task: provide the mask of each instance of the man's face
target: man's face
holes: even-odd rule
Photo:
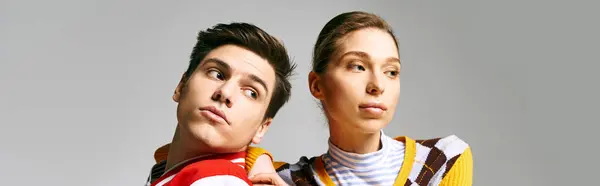
[[[173,97],[174,101],[178,102],[177,113],[178,125],[181,139],[191,142],[195,148],[219,153],[240,151],[245,149],[250,142],[258,143],[270,123],[271,119],[264,120],[264,116],[269,105],[276,80],[275,71],[268,61],[248,50],[234,45],[224,45],[213,50],[207,55],[186,82],[180,82]]]

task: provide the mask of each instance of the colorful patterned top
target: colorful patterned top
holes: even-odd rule
[[[297,163],[293,164],[282,162],[273,162],[279,175],[290,185],[349,185],[351,180],[361,180],[356,183],[370,185],[389,185],[393,179],[393,185],[415,186],[419,185],[460,186],[472,186],[473,163],[471,149],[467,143],[453,135],[448,137],[422,140],[416,140],[406,137],[397,137],[393,139],[382,134],[382,150],[363,156],[344,152],[331,144],[327,153],[313,158],[301,157]],[[155,156],[156,163],[147,182],[153,182],[164,173],[164,167],[168,149],[168,144],[156,150]],[[251,147],[246,151],[247,155],[245,159],[246,170],[250,170],[255,160],[264,153],[273,159],[269,152],[261,148]],[[382,160],[386,163],[375,166],[382,176],[373,176],[378,173],[369,172],[370,167],[376,165],[373,158]],[[365,166],[368,170],[362,171],[355,166]],[[348,164],[351,158],[355,159],[354,164]],[[362,161],[365,165],[360,165]]]
[[[166,169],[166,162],[168,155],[168,151],[170,147],[170,144],[166,144],[156,150],[154,154],[154,157],[156,164],[152,166],[151,172],[146,181],[146,186],[149,186],[153,183],[158,183],[161,181],[160,177],[167,177],[172,175],[165,176],[168,172]],[[247,171],[251,170],[258,157],[264,154],[269,156],[272,160],[271,154],[264,149],[258,147],[254,147],[250,146],[245,152],[240,152],[242,159],[236,158],[235,159],[227,158],[225,159],[231,159],[233,163],[239,166],[243,169],[247,177]],[[191,167],[195,170],[202,170],[204,166],[202,165],[195,165]],[[216,173],[210,170],[215,168],[213,167],[206,169],[208,171],[201,171],[201,173]],[[228,164],[222,167],[230,167]],[[203,176],[202,174],[198,176]]]
[[[189,186],[212,185],[248,186],[252,184],[248,178],[245,169],[244,170],[246,152],[238,152],[236,153],[222,154],[199,156],[179,163],[168,170],[155,181],[151,183],[151,186]]]
[[[377,152],[368,154],[361,157],[355,154],[345,153],[331,145],[329,151],[321,156],[309,158],[303,156],[295,165],[282,162],[274,162],[278,173],[289,185],[388,185],[413,186],[417,185],[462,186],[472,186],[472,173],[473,166],[471,150],[468,144],[454,135],[442,138],[423,140],[415,140],[405,137],[390,138],[382,134],[382,149]],[[376,162],[375,158],[382,162]],[[362,162],[357,160],[367,160]]]

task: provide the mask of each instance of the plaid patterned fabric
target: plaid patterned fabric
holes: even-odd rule
[[[439,138],[423,140],[416,140],[416,145],[412,151],[415,152],[414,157],[413,165],[408,177],[404,184],[406,186],[435,185],[439,185],[443,180],[454,164],[469,147],[467,143],[453,135],[443,138]],[[315,156],[310,159],[303,157],[295,164],[284,164],[276,168],[279,175],[288,183],[292,185],[325,185],[320,179],[314,167]],[[399,137],[394,139],[401,141],[406,138]],[[406,156],[405,161],[409,158]],[[410,140],[408,137],[406,140]]]
[[[439,138],[424,140],[416,140],[416,154],[414,163],[410,174],[405,184],[406,186],[429,185],[439,185],[439,184],[456,161],[469,146],[464,141],[453,135],[443,138]]]
[[[313,169],[311,165],[312,165],[316,158],[316,157],[309,159],[304,156],[295,164],[289,164],[285,163],[278,167],[277,167],[276,171],[285,182],[291,185],[303,186],[318,185],[325,185],[320,182]]]

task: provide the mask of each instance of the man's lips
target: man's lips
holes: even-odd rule
[[[225,114],[220,110],[213,106],[208,106],[204,107],[199,108],[201,109],[199,110],[204,111],[210,112],[213,115],[218,117],[225,121],[227,124],[231,124],[230,123],[227,118]]]

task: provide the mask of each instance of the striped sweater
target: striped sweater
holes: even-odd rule
[[[216,159],[228,159],[237,166],[241,167],[245,175],[253,166],[258,157],[262,155],[268,155],[272,160],[271,154],[264,149],[258,147],[254,147],[250,146],[245,152],[236,153],[235,158],[231,158],[234,156],[229,156],[223,157],[223,154],[211,157],[209,158]],[[168,151],[170,147],[170,144],[166,144],[156,150],[154,154],[154,157],[156,164],[153,165],[145,185],[149,186],[153,183],[158,183],[162,181],[161,177],[164,179],[173,175],[168,172],[178,172],[176,171],[166,170],[166,162],[168,155]],[[215,173],[214,166],[208,167],[201,165],[195,164],[197,165],[192,165],[187,169],[191,168],[199,173]],[[193,159],[181,163],[173,167],[183,168],[189,163],[195,162],[199,159]],[[221,167],[230,167],[229,164]],[[197,175],[201,177],[207,175]],[[198,158],[204,158],[203,156]]]
[[[247,186],[252,185],[247,176],[245,169],[245,162],[246,152],[238,152],[236,153],[210,155],[202,156],[190,159],[177,164],[168,170],[156,180],[154,182],[146,183],[152,186],[178,186],[182,185],[189,186],[212,185],[224,185]]]
[[[424,185],[457,186],[472,186],[472,157],[470,147],[463,141],[454,135],[442,138],[422,140],[416,140],[406,137],[398,137],[393,139],[382,134],[382,150],[362,157],[344,152],[334,146],[324,155],[310,158],[302,157],[295,165],[282,162],[274,162],[278,173],[289,185],[402,185],[409,186]],[[366,164],[357,164],[349,159],[359,160],[366,157]],[[367,169],[355,169],[356,166],[367,167]],[[372,162],[376,159],[384,162]]]

